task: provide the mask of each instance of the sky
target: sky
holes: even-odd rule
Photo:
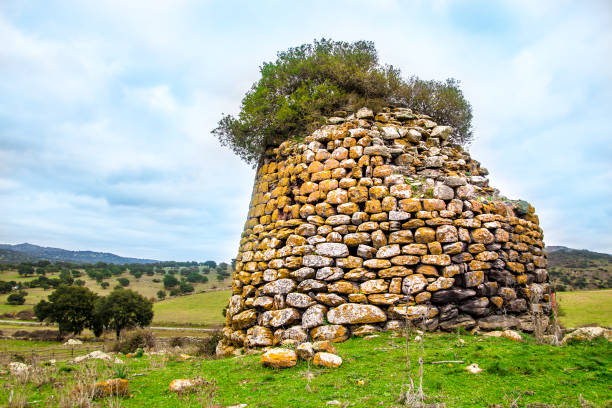
[[[242,97],[258,79],[261,63],[275,60],[277,52],[324,37],[343,41],[374,40],[381,60],[400,69],[405,77],[416,75],[424,79],[457,78],[473,109],[475,139],[469,147],[470,154],[490,170],[490,184],[512,199],[525,199],[533,204],[540,218],[546,244],[612,253],[612,2],[604,0],[412,1],[206,1],[174,0],[36,1],[1,0],[0,9],[0,243],[30,243],[67,249],[104,251],[126,256],[168,260],[227,261],[236,256],[253,184],[254,170],[221,145],[211,133],[223,113],[238,114]]]

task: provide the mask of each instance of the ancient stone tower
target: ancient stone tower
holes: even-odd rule
[[[516,327],[533,331],[534,315],[548,314],[551,306],[542,231],[532,207],[524,201],[510,201],[488,186],[487,172],[461,148],[448,142],[452,128],[435,124],[430,117],[399,108],[388,108],[376,114],[364,107],[354,114],[328,118],[328,123],[301,141],[288,141],[267,150],[257,173],[249,212],[240,244],[233,284],[233,294],[228,304],[223,338],[217,350],[225,355],[236,347],[269,346],[289,341],[303,341],[309,336],[315,340],[343,341],[351,335],[364,335],[378,330],[399,328],[408,319],[429,330],[452,330],[459,327],[487,329]]]

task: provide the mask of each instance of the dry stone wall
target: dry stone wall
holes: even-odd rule
[[[524,201],[509,201],[488,185],[487,171],[464,150],[448,141],[452,128],[435,124],[430,117],[399,108],[387,108],[377,114],[364,108],[351,115],[342,112],[302,141],[288,141],[267,150],[257,172],[248,218],[242,235],[233,283],[233,295],[228,303],[225,327],[218,351],[225,355],[237,347],[270,346],[285,342],[300,342],[306,339],[342,341],[353,335],[365,335],[378,330],[400,328],[407,319],[429,330],[453,330],[459,327],[489,329],[516,327],[533,331],[533,313],[549,314],[551,305],[543,235],[533,208]]]

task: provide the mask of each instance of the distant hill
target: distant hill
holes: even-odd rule
[[[89,251],[71,251],[58,248],[44,247],[27,243],[13,245],[9,244],[0,244],[0,262],[5,263],[15,263],[32,261],[44,259],[54,262],[89,263],[93,263],[101,262],[118,264],[139,263],[154,263],[159,261],[150,259],[146,259],[123,257],[110,253]]]
[[[548,253],[548,267],[551,283],[560,291],[572,290],[612,288],[612,255],[604,253],[600,253],[582,249],[583,250],[574,249],[562,246],[549,246],[545,248]]]
[[[11,264],[15,264],[25,262],[32,262],[38,260],[39,258],[34,257],[25,253],[13,250],[7,249],[0,249],[0,263]]]

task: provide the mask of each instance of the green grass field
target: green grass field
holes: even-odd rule
[[[557,295],[557,300],[564,315],[559,317],[561,324],[566,327],[576,327],[595,324],[610,327],[612,326],[612,289],[605,289],[603,290],[575,291],[571,292],[559,292]]]
[[[217,383],[215,402],[223,406],[244,403],[251,407],[324,407],[328,401],[335,400],[353,407],[400,407],[399,397],[407,378],[405,339],[385,332],[372,340],[354,338],[336,345],[344,363],[339,369],[314,368],[303,361],[291,369],[279,370],[262,367],[256,355],[217,360],[175,361],[161,362],[160,356],[125,359],[132,397],[120,399],[111,406],[133,407],[152,406],[174,407],[199,406],[198,395],[177,396],[167,390],[171,379],[202,376]],[[606,341],[557,347],[536,344],[532,337],[526,335],[527,342],[517,343],[506,339],[454,334],[430,334],[425,339],[423,388],[429,404],[440,403],[448,407],[486,407],[490,406],[573,407],[580,406],[605,407],[612,403],[612,347]],[[0,376],[0,386],[8,391],[0,393],[0,405],[6,404],[10,388],[30,401],[39,401],[39,406],[55,407],[59,395],[69,395],[76,385],[74,378],[81,372],[88,382],[106,379],[118,372],[113,365],[91,362],[88,366],[99,364],[98,371],[78,365],[69,372],[60,368],[49,368],[59,385],[51,383],[21,385],[5,376]],[[411,342],[412,377],[418,382],[417,345]],[[466,372],[465,367],[475,362],[485,371],[474,375]],[[463,360],[460,364],[430,364],[441,360]],[[580,397],[590,404],[581,406]]]
[[[154,303],[154,318],[153,325],[194,325],[210,327],[223,325],[225,319],[222,315],[222,311],[231,295],[231,290],[222,290],[177,297]]]

